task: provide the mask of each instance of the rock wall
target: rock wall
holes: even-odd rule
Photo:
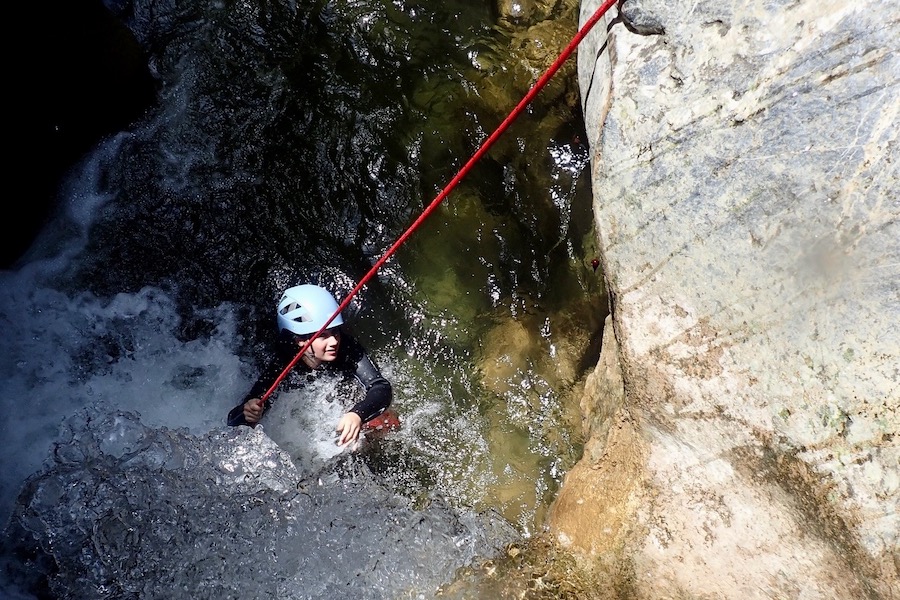
[[[578,56],[579,78],[592,156],[594,209],[612,313],[600,363],[588,382],[583,408],[589,441],[580,464],[570,472],[550,515],[551,532],[590,567],[599,570],[621,598],[900,598],[900,469],[900,178],[897,118],[900,112],[900,4],[892,0],[771,0],[765,1],[625,0],[580,44]],[[582,2],[582,23],[599,7],[599,0]]]

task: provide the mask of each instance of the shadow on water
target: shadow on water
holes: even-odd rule
[[[306,280],[326,285],[341,298],[411,223],[519,100],[574,32],[578,3],[562,3],[547,18],[498,19],[494,2],[108,3],[146,52],[159,85],[158,106],[107,146],[109,155],[92,163],[91,197],[103,198],[76,224],[80,191],[69,200],[76,208],[49,227],[27,255],[27,262],[53,259],[66,237],[83,231],[85,246],[53,273],[54,304],[66,316],[66,295],[95,315],[76,332],[78,365],[60,375],[88,412],[64,427],[53,458],[24,488],[10,531],[33,542],[5,547],[28,565],[19,576],[40,597],[44,587],[107,585],[100,597],[146,597],[147,573],[168,584],[206,594],[236,593],[256,585],[277,597],[334,597],[335,589],[349,585],[363,597],[403,597],[438,589],[456,570],[537,534],[565,473],[581,455],[580,385],[595,362],[607,309],[601,275],[589,265],[596,251],[584,139],[573,60],[563,69],[471,174],[350,305],[345,315],[395,388],[395,405],[404,427],[383,439],[367,441],[355,455],[334,451],[331,428],[341,389],[315,387],[282,394],[263,426],[251,431],[210,430],[209,419],[190,411],[217,411],[218,416],[241,397],[267,358],[273,356],[271,307],[282,288]],[[158,380],[133,364],[151,357],[157,369],[171,368],[154,398],[162,416],[131,413],[107,420],[91,404],[138,412],[126,403]],[[377,549],[397,566],[390,578],[378,571]],[[107,448],[110,439],[129,439],[143,450]],[[157,321],[141,318],[156,301],[166,305]],[[51,506],[90,506],[55,517]],[[183,562],[165,556],[164,547],[181,549]],[[93,550],[79,554],[74,545],[89,541]],[[94,580],[77,579],[93,568]]]

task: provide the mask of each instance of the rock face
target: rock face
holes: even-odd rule
[[[611,11],[578,48],[579,76],[592,155],[594,208],[612,314],[599,366],[588,382],[583,408],[590,440],[581,463],[570,472],[551,514],[551,532],[591,566],[605,571],[618,595],[631,598],[895,598],[900,596],[900,470],[900,176],[897,120],[900,112],[900,5],[892,0],[790,0],[703,2],[675,0],[624,0],[621,18]],[[584,0],[582,23],[601,2]]]
[[[15,118],[11,120],[5,137],[11,148],[15,148],[9,173],[19,179],[17,188],[27,186],[29,202],[16,202],[17,211],[0,224],[4,241],[0,254],[0,267],[11,268],[29,248],[56,208],[59,188],[66,172],[103,138],[128,128],[155,101],[156,85],[147,66],[147,59],[131,34],[106,8],[101,0],[81,0],[73,2],[55,2],[50,5],[17,5],[16,21],[29,27],[27,38],[32,46],[42,51],[23,51],[11,62],[10,79],[17,92],[10,95]]]

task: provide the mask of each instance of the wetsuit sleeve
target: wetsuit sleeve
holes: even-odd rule
[[[246,425],[248,424],[245,419],[243,413],[243,407],[246,401],[245,401],[231,409],[228,414],[226,422],[228,426],[233,426]]]
[[[295,347],[280,339],[276,361],[271,363],[264,369],[263,373],[251,388],[240,404],[231,409],[228,414],[226,421],[228,426],[251,425],[245,421],[243,413],[244,404],[250,399],[259,398],[265,393],[284,368],[294,357],[291,353]],[[267,399],[263,408],[263,417],[271,406],[271,400]]]
[[[243,412],[244,406],[248,400],[255,398],[259,398],[265,390],[264,388],[260,393],[253,395],[248,395],[241,403],[230,410],[226,421],[228,426],[236,426],[243,425],[252,426],[253,424],[248,423],[245,418]],[[264,416],[271,406],[271,402],[268,398],[264,403],[262,416]]]
[[[271,379],[265,376],[261,377],[254,385],[242,401],[242,402],[230,410],[227,417],[227,426],[251,425],[244,419],[243,408],[245,403],[250,400],[255,398],[259,398],[267,391],[277,374]],[[267,399],[263,408],[263,417],[271,405],[271,401]]]
[[[360,349],[356,358],[355,377],[366,390],[366,395],[364,399],[354,405],[349,411],[359,415],[364,424],[384,412],[392,402],[392,385],[381,374],[378,369],[365,352]]]

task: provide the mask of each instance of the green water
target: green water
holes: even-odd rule
[[[601,327],[607,311],[601,276],[589,266],[595,252],[590,193],[574,72],[572,60],[420,228],[384,270],[396,303],[407,307],[408,336],[395,334],[396,349],[390,356],[395,381],[401,382],[396,401],[408,424],[404,437],[408,462],[395,472],[420,471],[423,489],[433,483],[447,496],[466,505],[496,509],[526,534],[538,533],[564,474],[579,459],[582,444],[578,404],[583,376],[596,363]],[[574,14],[571,10],[533,27],[484,26],[484,19],[473,19],[458,42],[469,58],[469,64],[452,63],[436,66],[416,83],[412,98],[413,112],[423,117],[397,136],[407,141],[406,152],[421,171],[421,206],[429,204],[534,83],[575,32]],[[452,51],[429,48],[431,57],[452,56]]]

